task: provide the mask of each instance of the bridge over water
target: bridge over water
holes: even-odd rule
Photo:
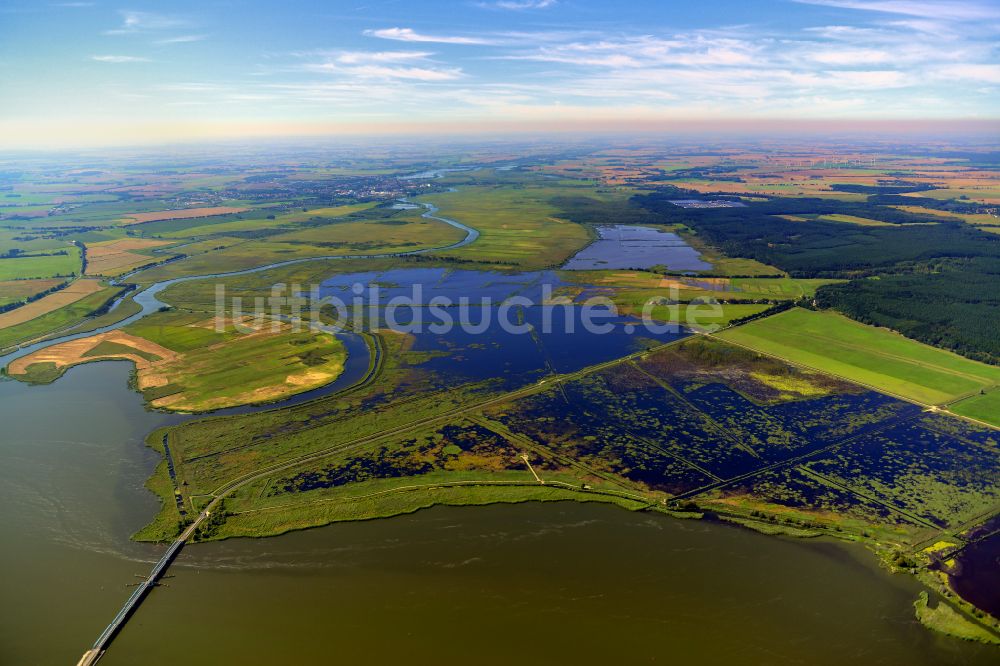
[[[201,522],[210,515],[207,510],[200,513],[195,521],[173,542],[156,563],[148,576],[134,591],[114,618],[99,636],[90,649],[80,659],[77,666],[91,666],[97,663],[111,641],[138,607],[149,592],[157,583],[173,560]]]

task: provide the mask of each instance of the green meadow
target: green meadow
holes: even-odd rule
[[[71,245],[64,244],[56,250],[29,251],[22,255],[15,258],[0,258],[0,281],[19,279],[38,279],[79,274],[81,269],[80,249]],[[65,254],[49,254],[55,252],[65,252]]]
[[[154,406],[179,411],[202,411],[242,404],[269,402],[320,386],[334,380],[343,370],[346,354],[343,344],[332,335],[308,331],[293,333],[284,325],[273,331],[268,321],[258,331],[240,332],[228,321],[223,332],[215,330],[214,318],[198,313],[163,312],[148,316],[126,327],[125,331],[178,353],[177,357],[158,364],[149,372],[157,377],[153,384],[140,377],[140,386],[146,399]]]
[[[187,258],[152,268],[137,275],[136,280],[147,283],[183,276],[235,271],[296,259],[329,256],[390,254],[450,245],[464,239],[465,232],[445,223],[411,215],[378,219],[351,219],[314,226],[291,228],[287,232],[258,239],[239,241],[223,237],[215,247],[211,241],[202,241],[193,253],[184,248],[177,250],[190,254]]]
[[[524,271],[559,266],[591,241],[590,233],[584,226],[556,217],[560,211],[549,201],[553,198],[574,193],[575,188],[518,185],[514,186],[464,186],[456,191],[424,196],[424,200],[439,207],[441,216],[455,219],[478,230],[480,235],[476,242],[466,247],[432,254],[440,257],[516,266]]]
[[[826,372],[899,396],[926,404],[943,404],[1000,383],[1000,368],[984,364],[911,340],[891,331],[865,325],[829,311],[817,312],[797,308],[718,334],[722,339],[805,366]]]
[[[1000,427],[1000,389],[994,389],[957,402],[948,408],[951,412]]]

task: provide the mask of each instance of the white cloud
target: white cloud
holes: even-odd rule
[[[481,2],[480,6],[490,9],[497,9],[518,11],[542,9],[548,8],[557,4],[557,0],[498,0],[494,2]]]
[[[149,62],[149,58],[135,56],[121,55],[92,55],[91,59],[95,61],[109,63],[126,63]]]
[[[321,55],[327,55],[337,62],[345,64],[388,63],[410,62],[417,60],[425,60],[433,54],[429,52],[417,51],[380,51],[376,52],[354,51],[344,51],[340,52],[322,52]]]
[[[200,34],[192,34],[188,35],[181,35],[173,37],[156,40],[155,44],[163,45],[183,43],[188,43],[202,41],[206,39],[208,35]]]
[[[406,79],[422,81],[448,81],[462,78],[462,71],[458,68],[399,67],[373,64],[366,64],[348,67],[332,62],[305,65],[304,70],[323,73],[334,73],[361,79]]]
[[[120,12],[123,21],[120,28],[104,31],[108,35],[114,35],[131,34],[148,31],[153,31],[185,27],[190,24],[187,20],[173,16],[148,12],[126,10]]]
[[[901,72],[894,70],[865,70],[863,71],[832,71],[824,72],[821,76],[826,78],[831,83],[842,89],[856,90],[861,89],[881,89],[905,86],[909,84],[906,76]]]
[[[291,54],[298,57],[309,58],[318,57],[322,59],[317,62],[307,62],[296,69],[315,73],[334,74],[345,80],[355,79],[359,80],[382,79],[436,82],[456,80],[465,76],[460,68],[442,66],[429,58],[433,53],[425,51],[379,51],[320,50]]]
[[[158,89],[170,92],[188,92],[201,94],[206,93],[214,93],[223,90],[223,87],[217,84],[200,82],[190,82],[186,83],[179,83],[159,84],[157,87]]]
[[[893,54],[885,50],[866,48],[837,48],[826,50],[820,50],[805,54],[808,59],[825,65],[846,66],[881,64],[891,62],[894,58]]]
[[[432,35],[418,33],[411,29],[394,27],[385,29],[365,30],[364,35],[392,40],[408,42],[438,43],[447,44],[478,45],[486,45],[496,43],[491,40],[479,37]]]
[[[952,80],[973,81],[983,83],[989,83],[1000,84],[1000,64],[989,64],[960,63],[934,68],[933,73],[937,78],[945,80]]]
[[[499,57],[503,59],[522,60],[615,68],[635,68],[666,65],[672,66],[685,65],[698,67],[748,65],[757,62],[759,47],[749,42],[737,39],[696,34],[675,36],[668,39],[647,36],[543,46],[536,50]]]
[[[910,16],[936,20],[959,21],[973,21],[996,18],[1000,18],[1000,9],[994,5],[958,0],[793,0],[800,3],[874,12]]]
[[[183,103],[204,100],[253,113],[257,108],[290,115],[313,113],[342,117],[413,119],[423,117],[565,117],[692,114],[701,117],[745,115],[880,117],[985,113],[1000,82],[991,22],[982,20],[973,31],[968,23],[924,17],[918,13],[938,1],[912,2],[845,0],[798,0],[850,9],[892,5],[894,12],[879,10],[836,23],[792,30],[753,25],[671,32],[640,26],[616,26],[613,30],[452,32],[399,27],[365,30],[364,35],[389,41],[367,43],[371,50],[342,48],[263,54],[252,80],[219,79],[217,84],[184,83],[150,86],[153,97]],[[198,36],[191,27],[153,35],[162,43],[179,43]],[[141,18],[128,23],[138,32],[162,23]],[[460,61],[446,45],[471,45]],[[105,56],[107,62],[134,62],[129,56]],[[481,0],[493,9],[514,9],[490,0]],[[499,0],[520,6],[528,0]]]

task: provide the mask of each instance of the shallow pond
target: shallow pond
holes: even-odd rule
[[[597,227],[599,238],[580,251],[562,267],[566,270],[630,269],[640,269],[664,265],[668,270],[684,272],[706,271],[712,268],[711,264],[701,259],[700,254],[675,233],[653,228],[629,225],[609,225]]]

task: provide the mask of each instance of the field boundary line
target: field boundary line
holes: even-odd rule
[[[997,382],[988,380],[977,376],[968,374],[932,363],[918,360],[879,350],[870,348],[854,343],[845,341],[819,333],[790,331],[784,333],[794,338],[808,337],[820,339],[833,345],[890,359],[970,380],[976,383],[985,382],[985,387],[992,387],[997,386]],[[904,335],[904,339],[919,345],[923,345],[935,351],[948,354],[955,353],[908,339]],[[971,359],[954,355],[971,363],[977,363]]]

